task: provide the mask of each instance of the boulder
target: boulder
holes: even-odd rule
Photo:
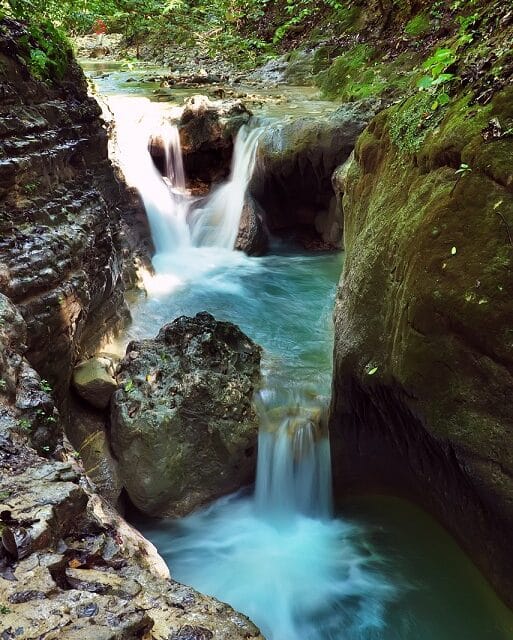
[[[346,160],[352,152],[357,138],[377,111],[380,104],[372,99],[343,105],[328,115],[321,117],[303,117],[290,122],[283,122],[269,126],[260,138],[257,152],[255,169],[249,187],[250,193],[260,202],[266,213],[266,222],[271,232],[308,227],[314,229],[316,217],[321,213],[327,215],[334,193],[331,180],[334,170]],[[335,229],[331,223],[328,234],[338,245],[341,240],[341,223],[339,223],[337,237],[333,238]]]
[[[112,394],[117,389],[117,384],[114,378],[114,365],[110,358],[103,356],[95,356],[75,366],[72,380],[74,388],[81,397],[94,407],[101,409],[105,409],[109,405]]]
[[[247,194],[245,200],[240,219],[238,235],[235,244],[235,249],[245,252],[248,255],[258,256],[263,255],[267,252],[269,243],[269,238],[265,223],[265,213],[256,200]]]
[[[111,444],[118,460],[120,477],[132,502],[144,513],[154,516],[180,516],[217,497],[235,490],[252,481],[255,472],[258,420],[252,401],[254,391],[259,382],[261,349],[231,323],[217,321],[208,313],[200,313],[193,318],[181,317],[162,328],[156,338],[130,343],[117,375],[119,388],[114,394],[111,405]]]

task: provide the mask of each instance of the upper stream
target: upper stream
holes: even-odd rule
[[[222,320],[232,321],[264,348],[263,367],[265,382],[259,400],[262,417],[256,486],[221,499],[179,521],[137,521],[137,526],[153,541],[169,565],[173,578],[229,603],[252,618],[269,640],[512,640],[513,617],[450,537],[426,514],[402,500],[381,497],[353,499],[337,505],[335,513],[331,502],[330,453],[322,418],[330,390],[332,337],[331,314],[336,284],[342,268],[342,254],[305,253],[276,240],[269,255],[253,259],[231,249],[239,211],[259,135],[257,127],[240,132],[230,180],[204,204],[200,215],[189,215],[194,204],[184,189],[173,130],[165,134],[169,144],[168,184],[159,177],[138,145],[147,137],[155,113],[135,127],[123,119],[133,99],[134,114],[145,104],[149,111],[170,110],[170,104],[140,102],[152,89],[149,84],[125,83],[127,73],[113,72],[97,81],[98,91],[108,96],[119,126],[119,144],[125,168],[141,191],[146,204],[158,253],[154,262],[158,274],[147,281],[148,295],[134,295],[131,308],[133,321],[122,341],[156,335],[160,327],[178,316],[207,311]],[[298,98],[299,111],[316,113],[321,102]],[[289,97],[302,91],[287,89]]]

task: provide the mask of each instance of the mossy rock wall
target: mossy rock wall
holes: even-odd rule
[[[339,490],[391,490],[419,500],[442,519],[512,605],[513,601],[513,351],[513,242],[513,137],[508,133],[513,121],[513,90],[501,92],[487,107],[478,107],[463,97],[423,131],[418,145],[405,144],[396,123],[411,118],[411,103],[405,102],[379,114],[359,138],[346,182],[344,196],[346,259],[335,308],[336,344],[331,426],[334,449],[335,480]]]

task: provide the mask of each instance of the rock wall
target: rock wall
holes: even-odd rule
[[[378,115],[358,140],[354,160],[343,179],[346,259],[335,307],[336,338],[331,426],[334,450],[335,481],[339,490],[389,490],[420,501],[443,521],[508,601],[513,605],[513,406],[511,399],[513,392],[513,238],[513,93],[511,89],[498,93],[486,107],[471,102],[468,95],[455,101],[433,125],[425,124],[415,96]]]
[[[28,359],[43,377],[55,384],[60,400],[67,391],[72,362],[109,330],[117,326],[125,312],[123,298],[122,267],[117,208],[124,194],[115,179],[107,155],[107,134],[98,117],[100,111],[95,101],[87,96],[85,79],[79,67],[70,59],[64,79],[48,78],[43,82],[32,75],[20,49],[23,29],[15,23],[4,21],[0,33],[0,159],[0,290],[16,304],[28,325]]]
[[[59,417],[49,396],[40,387],[40,378],[22,356],[27,327],[16,308],[0,293],[0,360],[3,375],[0,391],[0,635],[4,638],[38,638],[45,640],[80,638],[94,640],[150,640],[263,639],[254,625],[228,606],[171,580],[165,565],[152,545],[120,518],[93,490],[66,442],[61,444]],[[41,445],[41,429],[46,426],[46,445]]]
[[[300,118],[291,122],[272,124],[267,127],[259,141],[254,174],[249,186],[249,191],[266,212],[266,224],[271,232],[281,232],[301,228],[309,228],[331,246],[340,246],[342,235],[342,213],[337,207],[331,180],[334,170],[348,158],[359,135],[379,108],[379,104],[373,101],[344,104],[328,116],[313,118]]]

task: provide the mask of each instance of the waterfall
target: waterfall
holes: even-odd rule
[[[137,189],[143,201],[156,251],[154,263],[157,272],[160,266],[168,264],[167,256],[194,247],[214,247],[233,250],[237,235],[247,187],[253,171],[258,140],[262,132],[262,128],[251,128],[245,125],[240,129],[235,140],[231,171],[228,181],[217,188],[198,205],[198,199],[187,192],[183,159],[178,128],[169,119],[178,117],[177,111],[164,116],[161,106],[144,99],[113,97],[108,101],[116,122],[117,157],[128,184]],[[150,139],[159,140],[163,147],[165,158],[164,177],[157,169],[150,154],[148,143]]]
[[[296,407],[290,409],[287,416],[282,420],[276,431],[272,431],[267,427],[261,428],[259,435],[257,474],[255,497],[256,506],[262,516],[280,520],[289,519],[298,513],[312,517],[327,518],[331,515],[331,465],[329,441],[320,424],[321,410],[305,412]]]
[[[237,237],[246,190],[253,172],[258,141],[264,129],[259,128],[251,129],[245,125],[239,130],[235,143],[230,176],[227,182],[214,191],[203,206],[195,211],[191,226],[192,242],[194,246],[214,246],[233,249]]]

